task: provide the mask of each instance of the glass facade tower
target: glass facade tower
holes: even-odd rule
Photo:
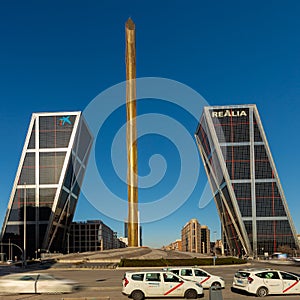
[[[299,246],[296,232],[270,150],[256,105],[237,105],[229,106],[205,107],[198,126],[195,136],[208,178],[220,218],[225,245],[225,249],[233,255],[251,255],[256,256],[279,251],[281,247],[298,250]]]
[[[64,251],[67,232],[72,221],[79,195],[93,139],[81,112],[61,112],[57,113],[34,113],[32,116],[9,202],[1,233],[1,242],[6,243],[13,243],[24,249],[24,222],[26,225],[26,249],[27,256],[32,257],[39,251],[60,252]]]

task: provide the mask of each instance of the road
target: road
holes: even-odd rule
[[[106,269],[108,270],[101,269],[97,270],[85,269],[75,269],[71,268],[67,269],[56,269],[52,268],[47,270],[42,270],[43,273],[49,273],[58,277],[71,279],[80,283],[82,287],[80,290],[71,294],[57,295],[0,295],[0,300],[49,300],[56,299],[58,300],[71,298],[90,297],[101,297],[108,296],[112,300],[124,300],[129,298],[121,294],[121,284],[123,275],[126,270],[124,269]],[[232,279],[234,274],[241,266],[212,266],[203,268],[214,274],[224,277],[226,283],[226,287],[222,292],[223,300],[228,300],[259,299],[254,296],[233,293],[230,288],[231,288]],[[272,268],[300,273],[300,266],[296,266],[270,265],[264,262],[253,262],[247,267],[263,267]],[[268,296],[267,300],[282,300],[283,298],[287,300],[299,300],[299,295],[285,296]],[[208,300],[209,298],[209,291],[205,289],[205,296],[201,299]],[[155,298],[158,300],[164,298]]]

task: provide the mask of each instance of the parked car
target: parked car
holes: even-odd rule
[[[122,286],[123,284],[122,293],[128,296],[134,300],[141,300],[145,298],[156,297],[183,297],[187,299],[196,299],[204,296],[203,291],[203,287],[198,283],[191,281],[186,280],[175,274],[170,272],[154,270],[154,271],[126,272],[123,279]]]
[[[247,292],[251,294],[255,294],[259,297],[264,297],[270,294],[300,294],[300,275],[294,273],[282,271],[271,269],[242,269],[235,273],[232,286],[233,291],[236,290],[242,290]]]
[[[0,277],[0,293],[69,293],[73,291],[79,287],[76,282],[71,280],[63,279],[59,279],[52,276],[48,274],[30,273],[19,273],[17,274],[12,274]]]
[[[212,286],[217,286],[223,288],[225,288],[225,282],[224,278],[214,275],[211,274],[204,270],[197,267],[173,267],[166,269],[182,277],[183,278],[195,281],[199,283],[204,287],[202,288],[209,288]]]

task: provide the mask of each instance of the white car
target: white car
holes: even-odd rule
[[[20,273],[16,274],[12,274],[0,277],[0,293],[62,293],[69,293],[73,291],[78,288],[77,283],[73,281],[65,279],[59,279],[47,274],[29,273]]]
[[[145,298],[156,297],[183,297],[187,299],[196,299],[204,296],[203,291],[203,287],[198,283],[186,280],[180,277],[173,273],[164,271],[154,270],[153,271],[133,272],[126,272],[124,276],[122,284],[123,284],[122,293],[128,296],[134,300],[141,300]]]
[[[197,267],[171,267],[167,269],[167,270],[172,272],[182,277],[183,278],[195,281],[199,283],[204,287],[202,288],[209,288],[212,286],[217,286],[223,288],[225,288],[225,282],[224,278],[214,275],[211,274],[204,270]]]
[[[271,269],[240,269],[234,276],[232,287],[232,290],[240,290],[245,291],[251,294],[255,294],[259,297],[264,297],[270,294],[300,294],[300,275],[289,272],[282,271]]]

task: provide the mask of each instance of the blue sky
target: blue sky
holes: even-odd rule
[[[296,1],[147,1],[15,1],[1,1],[0,6],[0,98],[1,146],[0,199],[0,222],[2,223],[32,112],[83,110],[101,92],[125,80],[125,42],[124,25],[129,16],[136,22],[137,77],[164,77],[183,83],[201,94],[210,105],[246,104],[253,103],[257,105],[297,231],[300,232],[298,180],[298,171],[300,164],[298,152],[300,145],[299,137],[300,55],[300,3]],[[200,175],[195,188],[181,207],[160,220],[143,225],[144,244],[159,247],[180,237],[180,229],[190,218],[197,218],[201,224],[206,224],[220,236],[220,227],[214,203],[210,203],[201,210],[198,205],[206,180],[201,161]],[[150,202],[163,196],[177,182],[176,172],[180,173],[179,155],[176,147],[166,138],[153,134],[142,137],[139,141],[139,170],[141,175],[147,175],[150,171],[148,161],[152,154],[161,153],[167,165],[166,177],[154,187],[141,190],[141,202]],[[160,112],[171,116],[179,122],[193,135],[198,122],[180,109],[157,101],[145,100],[138,103],[138,113],[143,114]],[[102,130],[103,135],[96,140],[96,154],[109,157],[109,144],[117,131],[125,123],[125,110],[122,106],[115,114],[109,117]],[[123,224],[110,216],[106,216],[97,210],[82,196],[79,200],[75,220],[100,219],[117,231],[119,236],[123,235]],[[126,187],[116,176],[110,164],[98,157],[98,166],[108,186],[120,197],[126,198]],[[99,200],[107,204],[111,199],[103,199],[99,193]],[[201,117],[201,106],[195,114]]]

